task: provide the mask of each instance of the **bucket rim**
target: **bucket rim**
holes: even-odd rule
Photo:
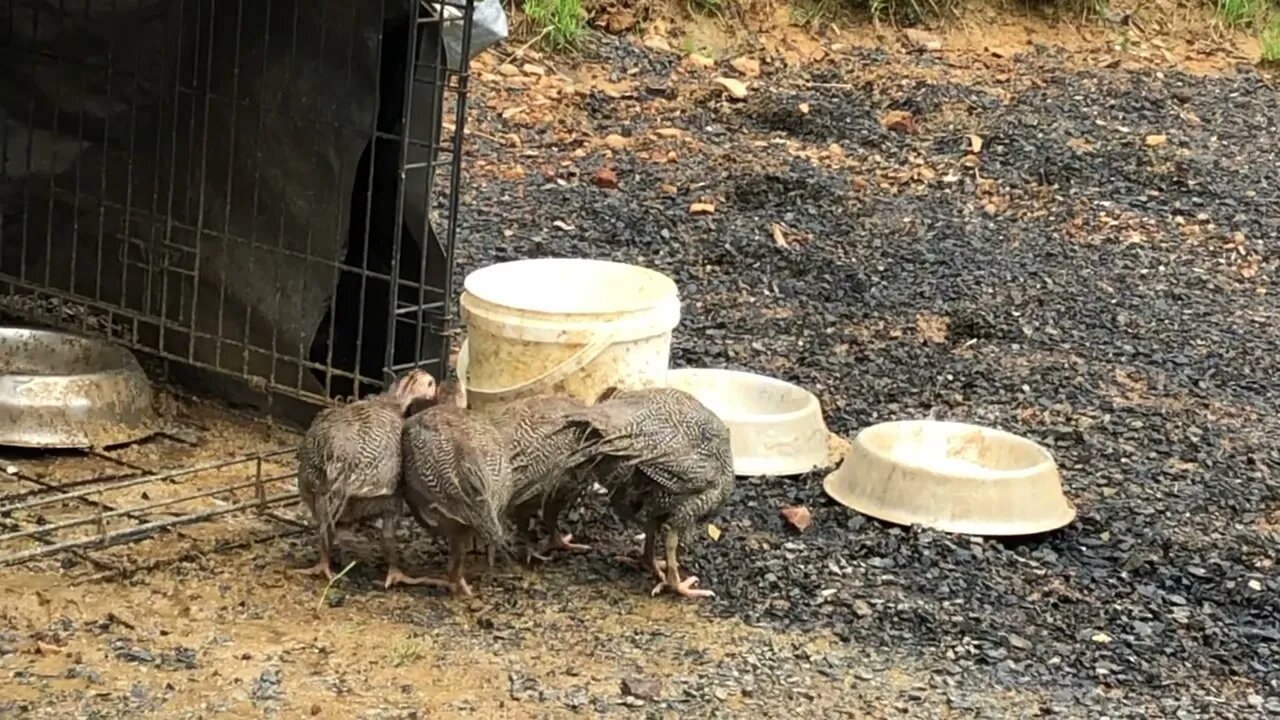
[[[495,263],[472,271],[463,279],[463,290],[483,304],[526,313],[568,316],[579,316],[641,313],[661,307],[679,298],[679,289],[673,278],[659,271],[637,264],[590,258],[552,257],[539,257]],[[577,265],[585,269],[592,267],[598,272],[608,269],[616,273],[622,270],[646,281],[644,292],[624,293],[612,298],[614,304],[607,307],[558,307],[549,309],[545,303],[545,294],[526,290],[514,291],[512,283],[499,280],[527,268],[531,277],[537,277],[553,266]]]

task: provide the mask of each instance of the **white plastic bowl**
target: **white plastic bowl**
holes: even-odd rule
[[[740,371],[689,368],[668,370],[667,381],[669,386],[689,392],[724,421],[730,430],[735,473],[740,476],[782,476],[795,475],[835,465],[829,449],[830,433],[825,424],[818,399],[810,392],[798,386],[778,379]]]
[[[1036,534],[1060,528],[1075,519],[1076,511],[1063,492],[1058,467],[1050,451],[1035,442],[1004,431],[962,423],[922,420],[881,423],[864,429],[855,438],[845,462],[825,479],[824,488],[835,500],[859,512],[894,523],[922,525],[949,532],[977,535],[1008,536]]]

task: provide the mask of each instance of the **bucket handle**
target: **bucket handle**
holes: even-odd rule
[[[471,386],[463,374],[469,366],[469,339],[463,341],[457,361],[462,388],[465,394],[473,393],[491,397],[516,395],[538,385],[553,385],[559,383],[597,358],[612,344],[615,333],[609,332],[598,336],[560,364],[533,378],[512,386],[500,389],[482,389]]]

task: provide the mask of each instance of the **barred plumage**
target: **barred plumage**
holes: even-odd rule
[[[571,543],[572,535],[557,533],[560,513],[580,496],[587,470],[582,465],[593,457],[585,440],[586,430],[566,423],[569,416],[584,409],[583,403],[566,396],[538,396],[515,401],[502,407],[498,418],[513,465],[514,489],[509,512],[520,532],[527,533],[533,520],[541,513],[541,521],[526,540],[535,541],[538,532],[551,534],[550,547],[575,550],[588,549],[584,546]],[[542,557],[531,549],[530,555]]]
[[[402,443],[405,497],[411,510],[421,523],[448,538],[450,543],[449,579],[431,582],[448,586],[456,593],[470,594],[470,589],[462,575],[462,566],[468,543],[474,538],[494,548],[502,548],[508,543],[508,532],[503,515],[512,497],[512,467],[506,448],[506,439],[490,419],[452,404],[443,402],[409,418],[404,425]]]
[[[415,370],[400,378],[387,392],[345,405],[322,410],[314,419],[298,450],[298,488],[301,499],[316,520],[320,558],[315,567],[306,570],[333,576],[329,558],[337,529],[374,517],[381,518],[384,550],[388,563],[387,587],[407,579],[399,570],[394,545],[395,524],[404,509],[400,491],[400,437],[405,409],[414,401],[434,398],[435,380],[427,373]]]
[[[573,421],[591,429],[587,439],[597,456],[596,473],[609,491],[613,510],[624,519],[638,519],[646,528],[644,560],[663,580],[654,593],[666,586],[687,597],[711,596],[710,591],[692,589],[698,581],[694,576],[680,580],[676,557],[679,537],[695,523],[707,519],[729,498],[735,485],[728,427],[717,416],[687,392],[669,388],[623,390],[612,388],[602,394],[597,404],[579,413]],[[655,556],[658,532],[663,534],[666,551],[665,569]]]

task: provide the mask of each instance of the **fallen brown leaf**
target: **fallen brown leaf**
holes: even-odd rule
[[[615,172],[608,168],[603,166],[595,175],[592,182],[598,187],[609,189],[616,189],[618,186],[618,178]]]
[[[706,202],[695,202],[690,205],[689,212],[694,215],[706,215],[713,214],[717,208],[714,204]]]
[[[737,72],[748,78],[754,78],[759,76],[761,72],[761,68],[760,64],[757,60],[747,57],[739,57],[731,61],[730,64]]]
[[[795,529],[801,533],[805,532],[812,524],[812,515],[809,509],[804,506],[789,506],[781,508],[780,515]]]
[[[887,112],[880,120],[881,125],[887,129],[898,132],[907,133],[914,133],[916,128],[913,116],[910,112],[898,110]]]
[[[747,95],[748,91],[746,85],[742,82],[733,78],[719,77],[713,81],[723,87],[729,95],[736,99],[744,99]]]
[[[771,233],[774,243],[779,247],[784,249],[789,247],[789,244],[786,239],[781,225],[777,223],[771,223]]]

